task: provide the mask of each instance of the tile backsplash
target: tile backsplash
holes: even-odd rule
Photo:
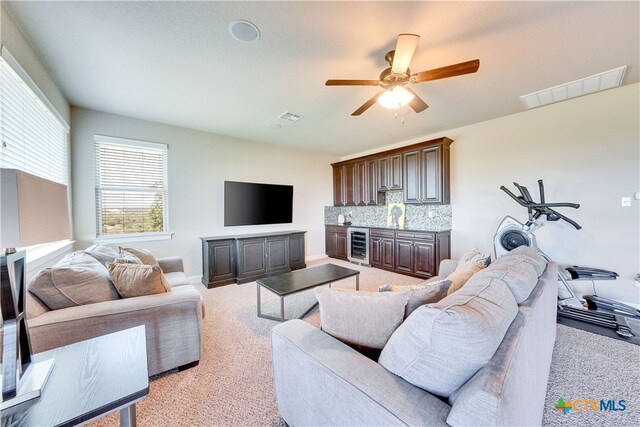
[[[452,210],[450,204],[444,205],[406,204],[405,219],[405,229],[438,231],[451,229]],[[344,214],[347,221],[351,221],[353,226],[374,227],[387,227],[387,221],[388,209],[386,204],[375,206],[348,206],[344,207],[326,206],[324,212],[325,220],[325,224],[337,224],[337,219],[339,214]],[[403,191],[390,191],[386,193],[386,203],[403,203]]]

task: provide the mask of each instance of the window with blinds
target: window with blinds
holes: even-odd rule
[[[168,231],[167,174],[167,145],[161,144],[95,135],[96,185],[97,237],[121,235],[162,233]]]
[[[46,99],[37,95],[32,88],[37,89],[32,82],[27,83],[28,77],[6,50],[3,48],[0,62],[0,167],[16,169],[65,185],[69,185],[68,156],[68,126],[60,121],[46,104]],[[20,75],[25,76],[24,80]]]

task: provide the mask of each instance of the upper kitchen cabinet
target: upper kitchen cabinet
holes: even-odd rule
[[[404,203],[439,204],[446,204],[450,202],[450,179],[449,175],[450,149],[451,140],[444,138],[441,142],[425,147],[419,148],[403,153],[404,161]]]
[[[358,206],[384,204],[384,191],[403,190],[405,203],[435,204],[450,203],[449,176],[450,146],[453,141],[444,137],[367,156],[333,164],[333,172],[334,206]]]

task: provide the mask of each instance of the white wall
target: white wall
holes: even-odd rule
[[[11,16],[4,7],[4,5],[0,5],[0,44],[7,47],[11,53],[32,79],[65,121],[69,124],[70,118],[70,107],[65,97],[51,77],[48,71],[39,59],[36,53],[19,29]]]
[[[159,256],[181,255],[184,259],[187,275],[201,275],[201,246],[200,237],[297,229],[306,231],[307,257],[324,255],[324,206],[332,203],[332,175],[330,163],[337,161],[337,157],[295,150],[167,125],[73,107],[72,112],[72,148],[73,212],[76,248],[88,247],[96,236],[95,195],[94,134],[106,135],[169,144],[169,211],[170,231],[175,233],[172,240],[138,243],[130,245],[149,249]],[[230,180],[294,185],[293,225],[223,227],[223,184],[224,180]]]
[[[570,201],[582,205],[578,210],[563,208],[557,209],[584,227],[578,231],[563,221],[549,223],[536,233],[539,247],[559,263],[584,265],[617,271],[637,300],[638,288],[633,287],[631,279],[640,271],[640,201],[632,200],[632,207],[621,207],[621,197],[634,195],[640,188],[640,84],[634,84],[491,120],[392,145],[398,146],[446,135],[456,141],[451,145],[452,256],[458,256],[475,246],[490,252],[497,226],[506,214],[524,222],[527,212],[498,189],[502,184],[513,190],[512,181],[527,186],[534,198],[538,199],[537,179],[544,179],[548,202]],[[623,281],[617,280],[615,286],[621,286]]]

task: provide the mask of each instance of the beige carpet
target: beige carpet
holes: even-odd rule
[[[138,426],[262,426],[285,425],[278,414],[272,382],[271,353],[269,334],[276,322],[256,317],[256,283],[242,285],[231,285],[209,290],[202,287],[201,291],[206,305],[206,316],[204,320],[202,358],[199,365],[182,372],[174,372],[159,376],[150,382],[150,395],[137,405]],[[415,284],[422,280],[375,269],[360,267],[342,261],[330,260],[333,263],[361,270],[360,290],[376,290],[380,284]],[[287,297],[285,301],[285,313],[288,318],[297,317],[315,302],[312,290]],[[545,420],[555,425],[574,425],[581,422],[577,417],[556,417],[551,405],[545,405]],[[276,315],[279,309],[278,298],[263,290],[263,312]],[[579,362],[580,356],[559,342],[554,353],[564,354],[564,363],[571,364],[570,356]],[[92,424],[94,426],[118,426],[118,414],[113,414]],[[618,342],[611,350],[622,351],[632,346],[636,360],[640,347]],[[575,397],[594,398],[609,397],[591,396],[589,392],[580,393],[580,387],[573,384],[570,390]],[[335,287],[355,288],[355,277],[336,283]],[[314,325],[319,327],[319,314],[316,310],[304,319]],[[569,334],[578,333],[578,340],[589,339],[589,333],[567,328]],[[557,398],[554,394],[563,389],[559,384],[547,397],[547,403]],[[637,384],[640,380],[637,366],[628,381]],[[589,375],[580,371],[580,363],[576,363],[577,377]],[[609,381],[621,381],[619,375],[609,375]],[[617,424],[626,424],[630,418],[616,419]],[[600,372],[598,379],[601,385],[607,375]],[[554,384],[553,375],[559,375],[558,370],[553,370],[550,383]],[[308,265],[317,265],[329,261],[323,260]],[[628,392],[638,392],[634,385]],[[598,337],[608,341],[615,341],[602,337]],[[635,412],[639,404],[635,401]],[[622,399],[626,396],[611,398]],[[631,411],[624,415],[632,415]]]

